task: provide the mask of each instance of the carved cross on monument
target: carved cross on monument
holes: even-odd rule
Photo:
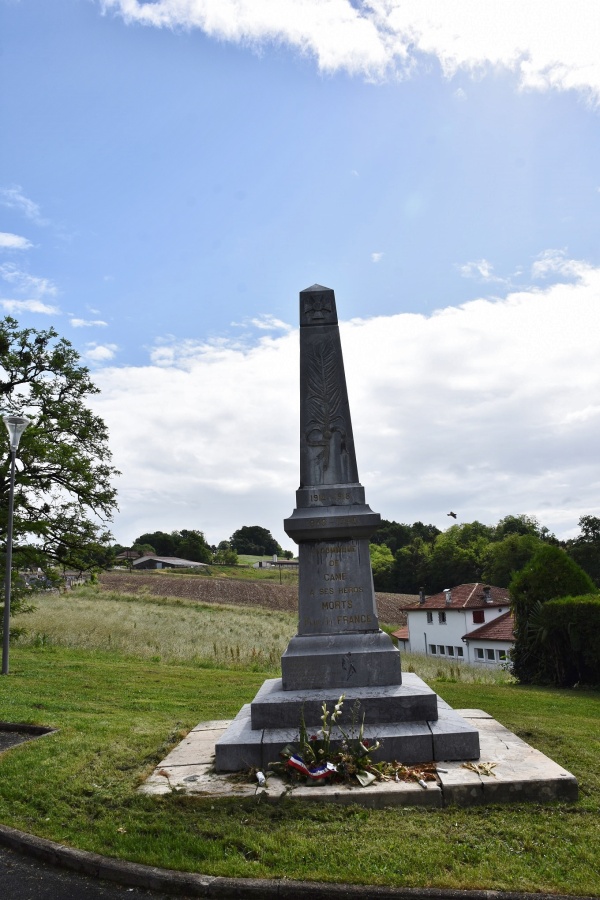
[[[291,641],[282,659],[283,690],[314,689],[337,687],[381,686],[401,683],[400,655],[389,637],[379,629],[369,553],[369,537],[380,522],[380,516],[366,505],[364,489],[359,482],[334,292],[317,284],[300,293],[300,486],[296,494],[296,508],[284,524],[285,532],[299,544],[299,631]]]

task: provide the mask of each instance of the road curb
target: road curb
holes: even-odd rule
[[[598,900],[598,898],[544,893],[508,892],[489,890],[466,890],[423,888],[401,888],[278,880],[230,878],[174,871],[106,857],[91,852],[74,849],[0,824],[0,844],[49,864],[90,876],[128,886],[145,888],[170,894],[224,900],[291,900],[298,897],[310,900],[339,900],[368,897],[377,900]]]

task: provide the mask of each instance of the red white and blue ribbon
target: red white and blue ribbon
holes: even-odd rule
[[[330,776],[337,771],[336,767],[330,762],[309,768],[299,755],[293,755],[289,757],[287,764],[290,767],[313,780],[321,780]]]

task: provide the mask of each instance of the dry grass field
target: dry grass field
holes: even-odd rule
[[[273,671],[279,666],[280,657],[296,629],[296,618],[289,612],[261,608],[212,604],[139,592],[135,594],[98,590],[97,586],[85,586],[63,595],[51,593],[37,595],[34,600],[35,610],[21,620],[27,632],[19,641],[19,645],[45,648],[60,647],[90,651],[113,652],[163,663],[190,663],[204,667]]]
[[[268,672],[271,676],[280,674],[280,658],[297,628],[297,611],[275,607],[291,604],[278,589],[272,597],[259,589],[254,593],[247,582],[240,583],[238,592],[219,593],[219,600],[210,602],[199,599],[195,583],[212,584],[203,578],[179,576],[166,578],[135,573],[132,577],[137,591],[118,589],[110,590],[106,584],[82,586],[66,594],[42,593],[34,598],[35,610],[20,620],[27,632],[18,640],[18,646],[50,650],[60,648],[93,652],[110,652],[167,664],[191,664],[196,667]],[[429,681],[498,684],[513,680],[505,671],[448,664],[433,658],[402,653],[402,668]],[[165,592],[178,588],[188,596],[168,596]],[[162,592],[148,590],[148,583],[154,589],[162,586]]]

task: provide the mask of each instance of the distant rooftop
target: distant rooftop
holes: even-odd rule
[[[510,604],[510,599],[508,589],[493,586],[482,583],[469,583],[450,588],[451,603],[447,603],[446,591],[442,591],[426,598],[424,603],[415,603],[404,607],[407,611],[422,609],[444,609],[479,608],[489,606],[506,606]],[[490,601],[486,601],[486,589],[488,589]]]
[[[478,639],[483,639],[487,641],[506,641],[511,642],[515,640],[513,628],[514,622],[511,610],[509,611],[495,618],[495,619],[464,635],[463,639],[471,640]]]
[[[207,564],[195,561],[192,561],[174,557],[167,557],[157,556],[153,554],[148,554],[132,560],[132,565],[135,566],[147,561],[151,559],[165,564],[169,566],[178,567],[191,567],[206,566]]]

